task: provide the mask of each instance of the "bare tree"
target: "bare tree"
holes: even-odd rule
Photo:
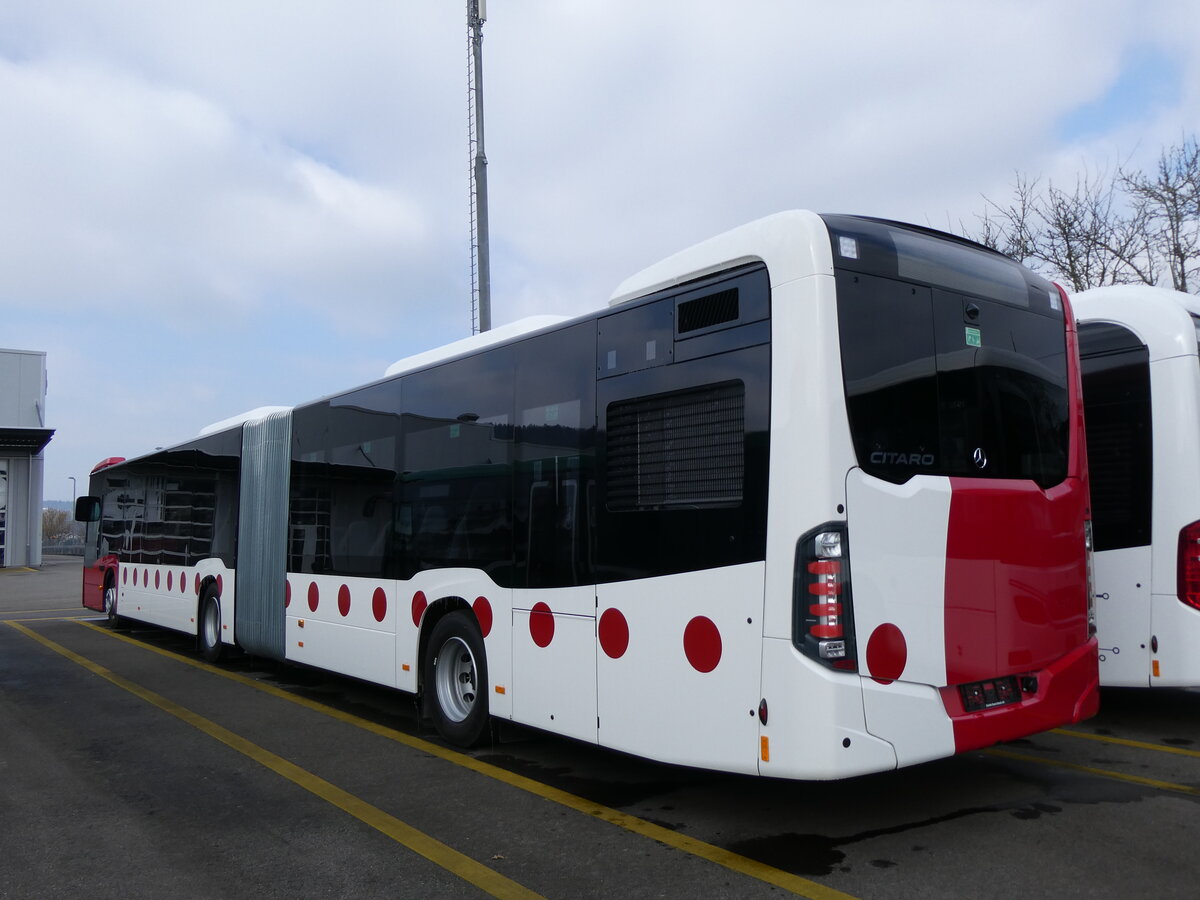
[[[1120,167],[1114,177],[1084,170],[1071,189],[1017,172],[1010,200],[1002,204],[984,196],[985,207],[975,233],[967,235],[1067,284],[1074,291],[1106,285],[1128,283],[1158,284],[1169,271],[1172,286],[1182,291],[1200,291],[1200,145],[1194,136],[1164,150],[1154,176]]]
[[[1065,281],[1075,291],[1090,287],[1146,280],[1139,262],[1139,248],[1145,243],[1139,214],[1123,212],[1115,181],[1102,174],[1083,172],[1069,191],[1048,180],[1043,188],[1040,180],[1017,173],[1010,202],[1003,206],[985,197],[987,208],[980,218],[982,226],[978,240],[1033,268],[1043,270]]]
[[[1170,275],[1172,287],[1178,291],[1191,292],[1200,289],[1200,145],[1194,137],[1182,139],[1179,144],[1163,150],[1154,175],[1137,172],[1120,172],[1119,179],[1121,186],[1129,195],[1131,204],[1141,217],[1146,241]]]

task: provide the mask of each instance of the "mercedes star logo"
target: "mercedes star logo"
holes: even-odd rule
[[[987,456],[982,447],[975,449],[973,456],[974,464],[980,469],[986,468],[988,461]]]

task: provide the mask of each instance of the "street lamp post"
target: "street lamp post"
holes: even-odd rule
[[[76,476],[67,476],[72,482],[72,510],[74,509],[76,498]]]

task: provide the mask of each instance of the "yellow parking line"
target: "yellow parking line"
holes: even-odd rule
[[[75,606],[67,608],[53,608],[22,610],[8,610],[4,611],[4,615],[14,615],[30,613],[61,612],[82,612],[88,608],[80,606]]]
[[[1167,791],[1177,792],[1196,796],[1200,796],[1200,788],[1174,783],[1093,767],[1030,755],[999,748],[989,748],[982,752],[992,756],[1026,762],[1057,767]]]
[[[1139,749],[1144,749],[1196,758],[1200,758],[1200,751],[1147,742],[1095,734],[1060,728],[1054,729],[1051,733],[1083,739],[1096,741]]]
[[[16,622],[10,620],[7,624],[50,649],[134,695],[185,722],[351,815],[439,866],[467,881],[494,897],[518,900],[539,900],[541,896],[346,791],[178,704],[121,676]]]
[[[98,633],[240,683],[452,763],[561,805],[739,873],[773,885],[810,900],[857,900],[853,896],[670,829],[585,799],[458,752],[291,693],[240,674],[146,644],[82,620],[71,620]]]

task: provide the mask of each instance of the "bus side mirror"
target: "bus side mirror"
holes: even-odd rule
[[[88,523],[100,521],[101,516],[101,503],[100,498],[93,496],[82,496],[77,498],[75,507],[74,516],[75,521]]]

